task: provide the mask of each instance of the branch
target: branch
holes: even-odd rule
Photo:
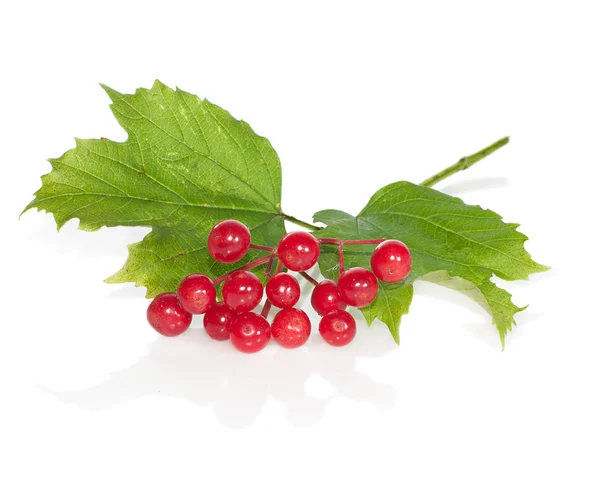
[[[447,168],[420,183],[421,186],[431,187],[450,176],[458,172],[469,168],[476,163],[494,152],[504,146],[509,142],[509,136],[501,139],[489,146],[472,155],[461,158],[457,163]]]

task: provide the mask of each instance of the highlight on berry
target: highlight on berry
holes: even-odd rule
[[[310,301],[313,308],[321,318],[318,329],[323,341],[337,347],[348,345],[356,335],[356,321],[346,310],[348,306],[359,308],[366,307],[376,299],[380,281],[390,283],[402,282],[409,275],[412,263],[410,251],[403,242],[383,238],[371,240],[342,240],[335,238],[318,238],[306,231],[294,231],[285,235],[275,248],[252,243],[250,230],[241,222],[229,219],[215,225],[208,236],[207,245],[209,254],[217,263],[230,264],[241,261],[250,249],[265,252],[263,256],[248,262],[220,277],[212,278],[200,273],[190,274],[182,280],[176,292],[160,294],[153,299],[147,310],[148,323],[161,335],[174,336],[182,334],[190,327],[193,315],[203,315],[203,324],[208,337],[220,341],[229,340],[236,349],[247,354],[263,350],[272,338],[281,346],[288,349],[300,347],[309,339],[312,329],[310,318],[297,304],[301,295],[300,278],[313,286]],[[316,265],[323,247],[336,247],[339,259],[338,281],[326,279],[318,281],[306,272]],[[344,246],[375,245],[370,261],[371,270],[360,267],[344,268]],[[268,317],[272,306],[279,309],[270,324]],[[259,312],[252,311],[259,307],[265,295],[265,300]],[[220,299],[217,289],[221,284]]]

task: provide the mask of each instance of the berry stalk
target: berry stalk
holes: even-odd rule
[[[264,246],[260,245],[252,244],[252,242],[249,246],[249,248],[254,249],[271,252],[271,253],[275,251],[276,249],[273,247]]]
[[[339,274],[342,274],[344,271],[344,258],[343,247],[341,243],[340,242],[337,247],[339,259]]]
[[[269,313],[272,305],[269,299],[266,299],[263,307],[260,314],[263,318],[267,319]]]
[[[305,280],[314,286],[316,286],[320,283],[319,282],[307,273],[303,271],[299,273]]]
[[[264,264],[268,263],[272,258],[273,254],[268,255],[250,262],[243,266],[223,275],[216,278],[213,282],[215,285],[219,284],[223,282],[232,274],[239,271],[246,271]]]
[[[272,277],[271,276],[271,271],[275,256],[274,252],[272,255],[271,253],[270,259],[267,264],[265,271],[265,276],[268,278]]]
[[[272,305],[270,300],[267,298],[265,301],[263,308],[261,312],[261,316],[266,319],[267,318],[270,311]],[[283,265],[280,260],[278,260],[274,276],[275,275],[279,274],[283,269]],[[270,268],[272,264],[275,254],[272,254],[271,259],[269,262],[267,268],[268,266],[269,271],[268,275],[270,275]]]

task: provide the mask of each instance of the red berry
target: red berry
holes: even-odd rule
[[[319,332],[324,340],[332,346],[342,346],[346,345],[352,341],[356,334],[356,323],[353,317],[348,312],[341,310],[337,310],[329,313],[322,318],[319,324]]]
[[[280,241],[277,252],[280,259],[285,267],[293,271],[304,271],[309,269],[317,262],[320,252],[320,246],[318,241],[314,236],[307,232],[301,231],[294,231],[284,236]]]
[[[180,304],[175,293],[162,293],[155,297],[148,307],[147,314],[148,323],[159,333],[165,336],[176,336],[186,331],[190,326],[192,319],[192,315],[183,308]]]
[[[251,241],[251,237],[249,229],[242,223],[236,220],[225,220],[217,224],[211,231],[208,238],[208,250],[210,255],[217,261],[223,263],[232,263],[237,261],[244,257],[249,248]]]
[[[308,340],[311,330],[311,323],[306,313],[301,310],[293,308],[286,308],[277,313],[272,322],[272,336],[280,345],[286,348],[296,348],[301,346]]]
[[[205,275],[199,274],[191,274],[182,280],[177,290],[177,295],[179,302],[184,309],[193,314],[203,314],[216,302],[216,289],[211,279]]]
[[[218,302],[207,310],[203,318],[203,324],[208,335],[212,338],[219,341],[229,339],[230,335],[230,326],[236,314],[229,306],[222,302]]]
[[[232,274],[225,280],[222,290],[223,301],[236,312],[248,312],[255,308],[261,301],[263,294],[263,288],[262,284],[256,275],[248,271],[237,271]]]
[[[279,308],[291,308],[298,302],[301,292],[298,281],[292,276],[286,273],[279,273],[272,277],[271,277],[267,283],[265,290],[267,297],[273,305]]]
[[[331,311],[340,310],[346,310],[347,304],[342,299],[336,283],[330,280],[324,280],[314,287],[311,297],[311,303],[314,309],[319,315],[323,316]]]
[[[262,350],[267,344],[271,337],[271,327],[265,318],[252,312],[240,313],[235,317],[230,326],[230,336],[232,344],[240,351],[246,353],[253,353]]]
[[[363,307],[368,305],[376,298],[378,291],[378,282],[376,276],[370,271],[361,267],[354,267],[343,272],[338,279],[338,287],[342,300],[348,304],[355,307]]]
[[[407,246],[403,243],[397,240],[386,240],[377,246],[372,254],[370,263],[372,270],[377,277],[384,282],[393,283],[401,281],[409,275],[412,263],[411,254]]]

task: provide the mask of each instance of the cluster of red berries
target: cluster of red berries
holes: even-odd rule
[[[305,312],[294,307],[300,298],[301,290],[297,279],[282,269],[297,272],[315,286],[311,296],[311,303],[315,311],[322,317],[319,324],[319,333],[326,342],[334,346],[342,346],[351,342],[357,332],[355,320],[346,310],[347,306],[364,307],[373,302],[378,293],[378,279],[384,282],[399,282],[407,277],[411,268],[411,253],[401,241],[384,239],[370,240],[342,240],[331,238],[317,238],[305,231],[294,231],[284,236],[277,247],[273,248],[251,244],[250,230],[239,221],[227,220],[217,223],[208,236],[208,252],[217,261],[228,265],[243,258],[250,248],[266,251],[270,253],[214,280],[203,274],[192,274],[183,279],[175,293],[163,293],[154,298],[148,309],[147,316],[150,325],[162,335],[173,336],[181,334],[191,325],[192,315],[204,315],[203,322],[207,335],[216,340],[230,340],[239,351],[251,353],[262,350],[272,338],[285,348],[295,348],[305,344],[311,332],[311,323]],[[305,272],[317,263],[322,245],[337,246],[340,263],[340,274],[337,282],[330,280],[316,281]],[[377,244],[370,261],[371,271],[358,266],[344,271],[343,246],[348,245],[366,245]],[[259,278],[249,270],[267,263],[265,274],[269,277],[265,288]],[[272,305],[280,309],[270,325],[266,318]],[[267,299],[260,315],[252,312],[259,304],[266,292]],[[216,285],[222,283],[222,301],[217,301]],[[270,276],[274,258],[278,258],[275,274]]]

